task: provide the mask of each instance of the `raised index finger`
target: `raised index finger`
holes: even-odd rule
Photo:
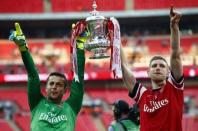
[[[20,27],[19,23],[16,22],[15,24],[16,34],[18,35],[22,35],[23,33]]]
[[[173,16],[174,14],[173,9],[173,5],[171,5],[170,11],[170,15]]]

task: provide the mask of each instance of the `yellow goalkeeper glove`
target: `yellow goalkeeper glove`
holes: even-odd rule
[[[14,41],[17,46],[18,46],[20,51],[26,51],[28,49],[26,45],[27,45],[26,42],[25,36],[24,36],[20,26],[19,23],[15,23],[15,31],[12,31],[9,37],[9,40]]]
[[[77,37],[76,41],[77,43],[77,48],[83,50],[84,48],[84,44],[87,40],[90,35],[90,32],[86,29],[85,31],[78,36]],[[72,30],[75,26],[75,24],[72,24]]]

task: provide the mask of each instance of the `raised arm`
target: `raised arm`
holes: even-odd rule
[[[78,81],[74,78],[72,81],[71,89],[70,94],[70,95],[67,101],[70,105],[75,113],[77,114],[80,110],[82,106],[83,97],[84,93],[84,76],[85,58],[84,43],[85,43],[89,35],[90,35],[88,31],[83,31],[83,28],[82,30],[80,30],[84,32],[79,35],[81,36],[77,35],[76,43],[77,42],[76,52],[77,54],[77,63],[78,75],[79,81]],[[84,23],[79,23],[76,25],[72,25],[75,27],[72,27],[73,29],[74,30],[78,28],[80,28],[79,24],[83,24]]]
[[[84,92],[84,62],[85,64],[84,50],[79,50],[78,48],[77,53],[78,69],[79,82],[74,80],[73,78],[70,92],[70,95],[68,99],[68,102],[71,106],[76,114],[79,112],[82,105],[83,96]]]
[[[175,11],[173,8],[173,6],[171,6],[170,13],[170,22],[171,38],[170,37],[171,45],[171,49],[170,64],[171,70],[175,78],[175,80],[179,80],[183,74],[183,70],[181,56],[180,42],[180,38],[179,25],[178,26],[181,16],[181,14],[180,13]]]
[[[40,82],[38,74],[34,63],[31,55],[27,47],[26,41],[22,31],[19,24],[17,23],[15,23],[15,27],[16,31],[13,31],[10,36],[9,39],[15,42],[15,43],[18,47],[22,57],[23,62],[25,66],[26,70],[28,74],[28,100],[30,108],[30,110],[34,110],[33,109],[38,103],[43,96],[41,95],[40,88]]]
[[[122,46],[121,47],[121,54],[120,52],[121,56],[121,66],[122,70],[123,80],[124,81],[126,86],[130,93],[131,92],[132,92],[136,82],[136,79],[132,73],[132,72],[128,67],[126,59],[124,53]]]

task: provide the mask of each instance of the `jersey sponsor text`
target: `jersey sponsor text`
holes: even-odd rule
[[[57,116],[51,112],[47,112],[49,113],[41,113],[39,117],[39,120],[43,120],[48,122],[52,124],[58,123],[58,122],[62,121],[66,121],[67,119],[66,115],[59,115]]]
[[[166,106],[169,102],[168,99],[162,99],[164,100],[156,101],[150,101],[150,108],[148,105],[144,104],[144,112],[153,112],[157,110],[162,107]]]

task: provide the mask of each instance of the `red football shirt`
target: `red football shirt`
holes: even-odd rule
[[[146,88],[140,84],[136,82],[133,92],[128,95],[131,97],[138,103],[140,111],[140,131],[182,131],[182,124],[183,104],[183,96],[184,82],[183,84],[184,78],[182,77],[177,83],[174,78],[170,75],[166,82],[166,84],[164,87],[163,91],[159,91],[162,89],[154,90],[150,89],[152,88]]]

